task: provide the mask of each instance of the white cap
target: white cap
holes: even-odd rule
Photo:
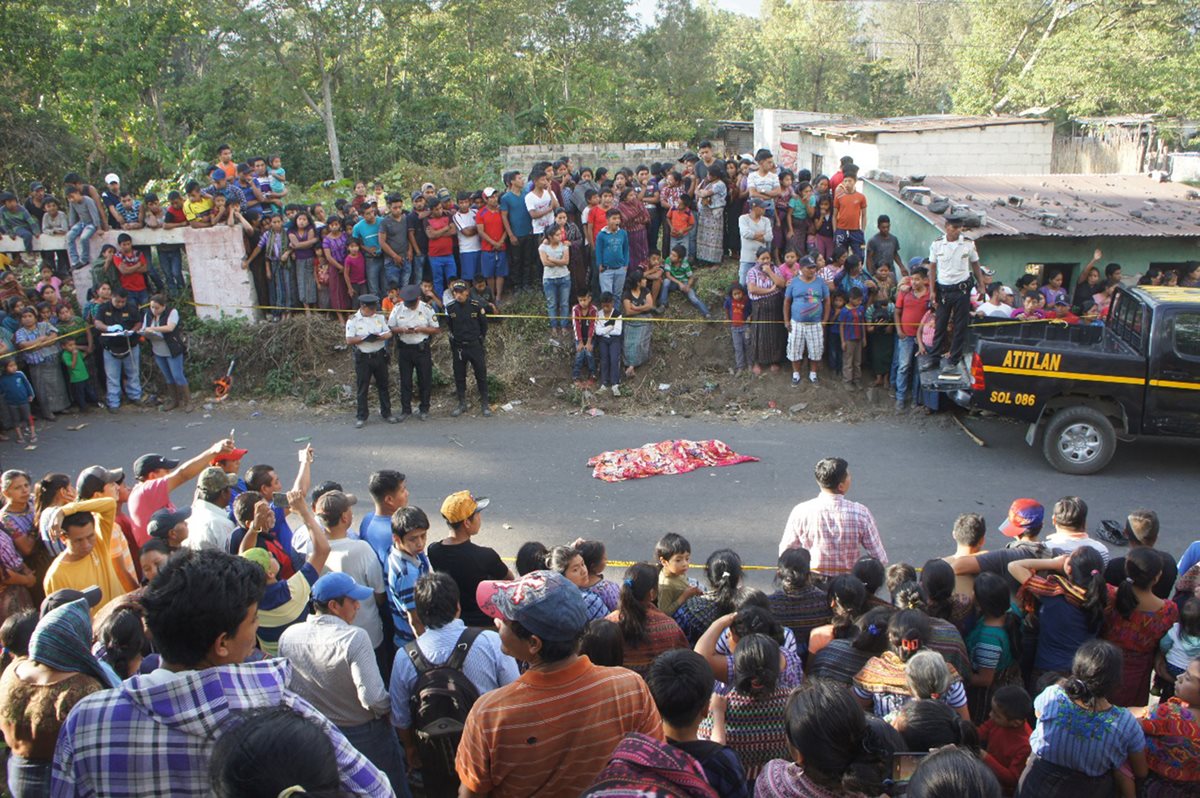
[[[113,182],[120,183],[120,177],[115,173],[110,173],[105,176],[104,180],[106,184],[115,183]]]
[[[496,193],[496,189],[493,187],[487,187],[482,190],[482,197],[489,198]]]
[[[1014,294],[1012,288],[1006,285],[1002,285],[999,289],[1001,293],[1006,296],[1013,296]]]

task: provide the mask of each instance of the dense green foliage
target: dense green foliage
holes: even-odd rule
[[[660,0],[650,26],[633,19],[625,0],[145,0],[5,0],[0,7],[0,182],[15,188],[33,177],[57,181],[71,167],[96,178],[112,168],[136,186],[198,174],[223,140],[241,154],[282,151],[293,184],[308,185],[331,177],[378,176],[402,161],[430,165],[489,164],[502,143],[694,139],[711,132],[713,119],[749,119],[755,106],[802,108],[874,116],[907,113],[1016,111],[1042,105],[1060,115],[1159,112],[1174,116],[1200,116],[1200,57],[1195,43],[1200,6],[1189,0],[899,0],[860,3],[835,0],[762,0],[760,18],[743,17],[694,0]]]

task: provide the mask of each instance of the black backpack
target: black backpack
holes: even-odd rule
[[[442,665],[435,665],[424,656],[414,640],[403,647],[419,675],[409,700],[412,725],[416,735],[425,783],[458,783],[455,765],[455,758],[467,716],[479,697],[479,692],[463,671],[465,660],[475,640],[483,629],[467,627],[461,634],[449,658]]]

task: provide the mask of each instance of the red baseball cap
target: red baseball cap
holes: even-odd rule
[[[1045,510],[1042,504],[1031,498],[1021,498],[1014,501],[1010,507],[1006,521],[999,528],[1002,534],[1009,537],[1019,537],[1027,533],[1032,529],[1040,533],[1044,520]]]
[[[210,462],[211,465],[216,465],[223,462],[228,462],[239,461],[248,453],[248,449],[236,448],[230,451],[218,454],[213,457]]]

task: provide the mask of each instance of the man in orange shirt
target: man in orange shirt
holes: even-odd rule
[[[856,190],[858,169],[852,164],[845,167],[843,179],[837,190],[838,194],[834,200],[834,213],[835,244],[839,247],[844,247],[858,255],[859,262],[865,262],[865,240],[864,233],[866,217],[867,201],[863,194]]]
[[[515,581],[485,581],[479,584],[476,597],[481,610],[498,621],[502,652],[529,664],[529,669],[515,681],[481,696],[469,712],[456,758],[456,769],[461,780],[460,798],[489,795],[493,798],[521,798],[532,795],[563,796],[581,794],[600,772],[626,733],[638,732],[663,741],[661,719],[647,687],[640,677],[627,669],[596,666],[576,652],[588,617],[581,591],[557,571],[534,571]]]

